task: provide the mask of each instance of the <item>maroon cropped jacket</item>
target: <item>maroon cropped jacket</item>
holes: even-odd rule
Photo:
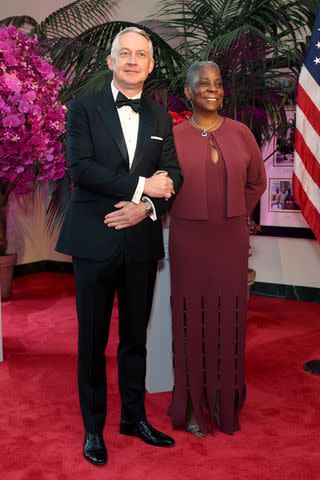
[[[240,122],[227,118],[216,132],[210,132],[214,143],[224,160],[227,173],[227,217],[232,217],[244,215],[250,215],[266,187],[266,177],[264,163],[257,142],[248,127]],[[184,183],[171,208],[171,214],[179,218],[204,220],[208,219],[206,193],[206,161],[210,145],[209,141],[197,142],[192,141],[202,133],[191,127],[187,121],[173,128],[176,148],[184,179]]]

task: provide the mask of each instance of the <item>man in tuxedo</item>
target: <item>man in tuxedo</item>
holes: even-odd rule
[[[105,350],[108,341],[109,327],[115,293],[118,297],[119,321],[118,367],[121,402],[120,433],[137,437],[149,444],[164,447],[174,445],[174,440],[151,426],[147,419],[145,409],[146,334],[151,308],[158,261],[164,255],[162,234],[161,215],[181,186],[182,178],[175,151],[170,116],[163,108],[142,94],[143,84],[154,65],[152,44],[147,34],[142,30],[131,27],[122,31],[115,37],[107,63],[113,74],[112,84],[103,91],[73,100],[68,109],[67,136],[67,154],[75,187],[57,244],[57,251],[72,255],[75,275],[77,309],[79,329],[78,360],[78,379],[80,402],[85,430],[83,453],[86,459],[97,465],[107,463],[107,452],[102,434],[105,422],[107,389]]]

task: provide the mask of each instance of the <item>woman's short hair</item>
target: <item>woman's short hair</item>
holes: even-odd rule
[[[189,67],[186,74],[186,84],[190,86],[194,84],[198,78],[199,71],[203,68],[206,67],[216,68],[216,69],[220,70],[220,69],[217,63],[207,60],[209,61],[199,61],[192,64]]]
[[[116,56],[120,37],[124,34],[131,32],[139,34],[143,36],[148,42],[150,49],[150,54],[152,59],[153,55],[153,47],[151,39],[148,33],[143,30],[136,27],[128,27],[124,29],[117,33],[113,40],[111,47],[111,56],[114,57]]]

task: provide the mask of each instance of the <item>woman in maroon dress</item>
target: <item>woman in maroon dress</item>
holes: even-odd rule
[[[169,249],[171,269],[175,387],[169,413],[175,428],[186,428],[197,436],[205,436],[212,427],[215,419],[222,432],[231,434],[239,428],[239,412],[245,398],[245,339],[247,311],[248,233],[246,218],[252,211],[266,187],[265,169],[258,146],[250,130],[242,123],[220,116],[218,112],[222,105],[224,92],[219,67],[213,62],[199,62],[189,67],[185,89],[186,96],[193,104],[193,114],[191,118],[174,128],[175,143],[184,179],[184,183],[171,209],[171,219]],[[204,407],[208,410],[210,421],[207,423]]]

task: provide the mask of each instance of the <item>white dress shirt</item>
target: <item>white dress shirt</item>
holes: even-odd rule
[[[128,153],[129,161],[129,168],[131,168],[137,144],[140,115],[129,106],[125,105],[117,109],[118,114]],[[145,177],[140,176],[137,187],[131,200],[134,203],[139,204],[142,197],[145,184]],[[112,80],[111,85],[112,94],[115,102],[119,91],[115,86]],[[154,212],[150,217],[152,220],[156,220],[157,218],[154,206],[150,198],[146,197],[152,203]],[[140,99],[142,92],[130,98],[131,99]]]

